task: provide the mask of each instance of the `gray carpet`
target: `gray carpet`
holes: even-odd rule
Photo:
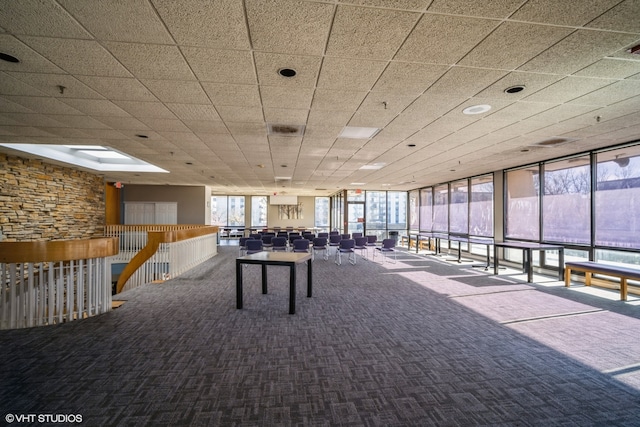
[[[82,414],[83,425],[136,426],[159,425],[266,426],[640,426],[640,387],[632,387],[639,370],[632,367],[618,371],[608,365],[614,359],[618,368],[640,362],[636,338],[640,329],[630,330],[621,321],[636,326],[638,307],[622,307],[614,302],[602,302],[592,297],[555,288],[540,288],[503,275],[499,277],[434,258],[403,254],[397,264],[380,264],[359,260],[356,266],[317,259],[314,263],[314,296],[306,299],[306,267],[299,266],[296,315],[288,315],[288,268],[268,267],[269,294],[260,294],[259,266],[244,266],[244,310],[235,309],[235,247],[221,247],[219,256],[181,276],[159,285],[148,285],[120,295],[127,303],[106,315],[56,326],[0,332],[0,405],[3,414]],[[598,343],[581,343],[598,332],[592,327],[575,327],[592,312],[599,316],[603,328],[611,327],[623,334],[612,354],[601,353]],[[590,363],[588,358],[607,361]]]

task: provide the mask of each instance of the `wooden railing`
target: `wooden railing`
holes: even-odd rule
[[[56,324],[104,313],[111,310],[112,299],[111,274],[108,258],[118,254],[118,238],[98,238],[94,239],[63,241],[8,242],[0,242],[0,329],[12,329]]]
[[[116,287],[117,293],[148,283],[174,277],[214,256],[217,254],[217,240],[218,226],[178,226],[171,231],[171,226],[162,226],[163,230],[153,229],[158,226],[137,226],[141,227],[148,227],[146,233],[146,240],[140,237],[136,238],[139,243],[145,240],[145,245],[135,253],[120,275]],[[139,228],[132,232],[141,233],[143,229]],[[132,233],[131,229],[125,232]]]

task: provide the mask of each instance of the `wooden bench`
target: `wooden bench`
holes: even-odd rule
[[[565,287],[570,287],[570,279],[571,271],[580,271],[585,273],[585,285],[590,287],[592,274],[600,274],[612,276],[620,278],[620,293],[622,301],[626,301],[628,290],[627,280],[630,279],[640,280],[640,269],[600,263],[589,261],[571,261],[565,263]]]

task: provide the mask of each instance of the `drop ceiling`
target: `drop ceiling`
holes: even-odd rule
[[[208,185],[214,193],[324,195],[346,188],[406,190],[640,139],[640,56],[626,51],[640,43],[640,2],[612,0],[354,0],[350,1],[260,0],[103,0],[99,2],[71,0],[4,0],[0,2],[0,52],[16,57],[20,62],[0,61],[0,144],[30,144],[97,145],[109,147],[165,169],[170,173],[102,173],[105,179],[139,184]],[[368,140],[339,137],[346,126],[380,129]],[[463,109],[479,105],[492,106],[487,112],[465,116]],[[553,139],[570,141],[550,148],[536,144]],[[521,92],[505,93],[505,89],[523,84]],[[292,78],[279,74],[282,69],[296,70]],[[1,152],[18,155],[14,150],[2,147]]]

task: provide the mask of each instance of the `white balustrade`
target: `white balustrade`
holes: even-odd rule
[[[50,325],[88,317],[111,310],[112,299],[111,272],[106,257],[65,261],[47,262],[0,263],[0,329],[11,329]]]

